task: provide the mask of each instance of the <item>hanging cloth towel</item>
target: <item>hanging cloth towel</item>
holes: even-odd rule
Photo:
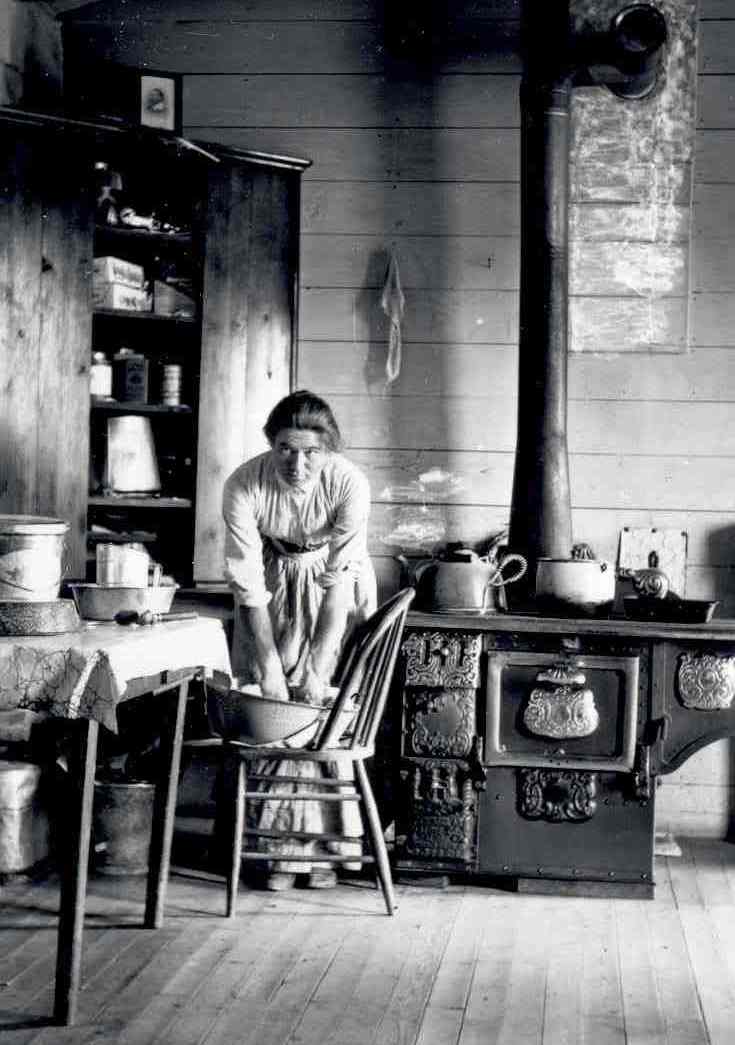
[[[387,384],[391,384],[399,375],[401,364],[401,326],[405,304],[405,299],[401,286],[397,256],[395,250],[391,252],[381,296],[381,307],[390,322],[388,353],[386,363],[386,374]]]

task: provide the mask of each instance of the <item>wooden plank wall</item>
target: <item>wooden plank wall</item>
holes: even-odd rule
[[[314,159],[303,185],[299,382],[330,398],[345,431],[348,453],[369,472],[373,494],[371,547],[385,593],[399,582],[394,553],[420,554],[453,538],[478,543],[507,524],[515,439],[519,205],[518,0],[456,0],[450,22],[395,22],[395,10],[433,10],[429,4],[383,4],[378,0],[217,0],[118,0],[89,7],[67,25],[68,60],[93,50],[119,62],[185,72],[184,114],[187,135]],[[600,555],[615,557],[619,531],[625,525],[681,528],[689,533],[688,596],[721,599],[723,613],[735,613],[735,310],[735,13],[730,0],[700,0],[689,350],[678,354],[575,354],[570,361],[569,444],[575,538],[590,541]],[[396,247],[406,299],[403,364],[399,379],[387,389],[384,380],[388,326],[378,300],[389,252]],[[717,823],[726,811],[727,757],[719,748]]]
[[[0,104],[15,104],[21,101],[29,105],[53,107],[59,103],[62,87],[62,56],[60,27],[46,3],[15,0],[0,0]]]
[[[450,539],[480,542],[507,523],[515,434],[519,205],[518,0],[463,0],[442,30],[431,73],[411,42],[411,24],[393,25],[378,0],[223,0],[215,6],[199,0],[121,0],[91,6],[68,24],[67,53],[73,61],[75,41],[117,61],[185,72],[185,126],[190,136],[313,158],[303,191],[299,381],[330,398],[345,429],[348,451],[370,474],[373,492],[372,550],[386,592],[398,582],[394,552],[420,554]],[[735,198],[726,180],[735,143],[735,115],[727,78],[733,74],[732,23],[722,0],[703,0],[694,223],[695,234],[690,353],[572,356],[570,372],[569,432],[575,537],[590,541],[599,553],[614,558],[622,525],[671,527],[689,532],[688,595],[721,598],[724,608],[735,612],[735,434],[732,426],[735,374],[728,365],[735,300],[728,239],[735,221]],[[387,323],[378,301],[390,248],[397,250],[405,296],[403,372],[388,390],[384,381]],[[393,59],[386,49],[394,35],[405,42]]]

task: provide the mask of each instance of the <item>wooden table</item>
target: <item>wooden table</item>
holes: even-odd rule
[[[156,785],[144,921],[146,928],[161,927],[168,875],[188,685],[192,679],[215,671],[230,672],[229,655],[221,622],[205,618],[144,627],[111,624],[87,625],[78,631],[46,637],[0,638],[0,710],[22,706],[63,721],[70,740],[69,757],[70,800],[67,804],[68,819],[59,833],[65,843],[59,855],[61,883],[56,972],[54,1019],[62,1025],[74,1024],[80,978],[97,745],[100,725],[116,732],[116,709],[120,703],[146,695],[169,694],[172,713],[161,738],[163,771]]]

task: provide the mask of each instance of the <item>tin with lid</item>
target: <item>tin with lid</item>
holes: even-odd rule
[[[50,517],[26,515],[0,515],[0,600],[30,602],[54,601],[58,596],[64,569],[63,561],[69,525],[66,521]]]
[[[140,402],[144,403],[148,401],[148,360],[140,353],[136,352],[129,348],[120,348],[113,358],[113,367],[112,384],[114,398],[121,402]]]

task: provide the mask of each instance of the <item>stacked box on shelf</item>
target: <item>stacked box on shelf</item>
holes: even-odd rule
[[[193,318],[195,314],[195,303],[192,297],[184,293],[172,284],[155,279],[153,293],[153,311],[158,315],[164,315],[175,316],[179,318]]]
[[[151,310],[151,297],[144,287],[144,272],[142,266],[112,256],[94,258],[93,269],[93,307],[97,309],[117,309],[140,312]]]

